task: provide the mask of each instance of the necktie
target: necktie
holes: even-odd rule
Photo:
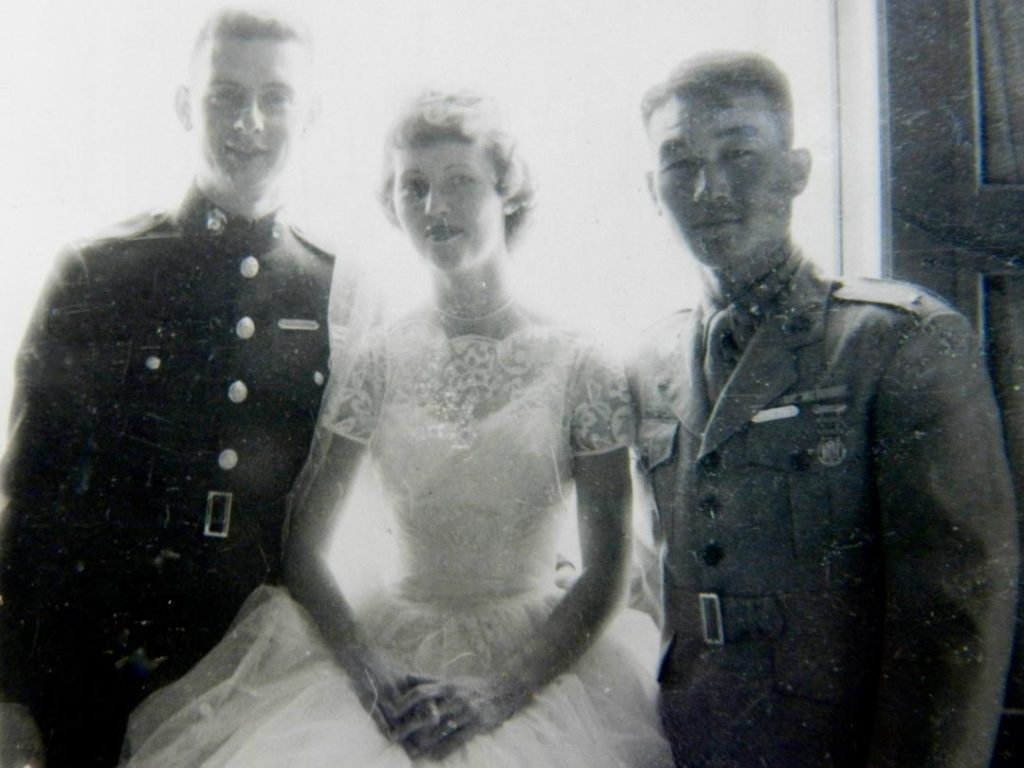
[[[703,365],[706,385],[709,402],[713,407],[735,368],[747,343],[753,335],[755,328],[754,318],[748,313],[742,311],[733,303],[726,308],[718,311],[711,317],[707,327]]]

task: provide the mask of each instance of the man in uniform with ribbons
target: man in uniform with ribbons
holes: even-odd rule
[[[660,209],[674,225],[699,265],[705,291],[700,307],[672,315],[647,332],[632,375],[640,405],[639,461],[652,486],[662,544],[665,651],[660,672],[662,718],[680,766],[752,766],[778,768],[837,766],[986,766],[998,721],[1012,632],[1017,555],[1015,511],[998,413],[977,341],[964,317],[919,287],[885,280],[827,280],[790,239],[791,204],[807,182],[811,156],[794,146],[789,84],[773,63],[757,55],[721,52],[685,62],[644,98],[643,113],[652,152],[651,190]]]

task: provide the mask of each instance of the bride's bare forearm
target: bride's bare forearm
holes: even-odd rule
[[[581,576],[558,605],[528,648],[511,660],[499,673],[498,682],[504,694],[514,698],[520,706],[528,701],[534,694],[560,675],[571,669],[604,628],[609,618],[619,604],[622,593],[622,579],[619,574],[613,578],[592,569]],[[616,565],[615,569],[620,575],[625,567]]]
[[[525,704],[534,693],[571,668],[599,634],[619,604],[623,593],[630,548],[629,523],[630,488],[627,459],[624,450],[589,458],[576,467],[581,545],[583,553],[583,573],[560,602],[532,641],[498,671],[497,682],[501,695],[510,697],[517,708]]]
[[[367,651],[365,640],[349,604],[327,564],[328,533],[333,529],[362,453],[362,445],[343,438],[329,435],[319,448],[315,448],[295,490],[291,522],[285,553],[284,569],[285,581],[292,595],[311,615],[338,661],[351,673],[362,663]]]
[[[347,600],[322,556],[310,553],[312,561],[301,567],[286,567],[286,583],[292,595],[309,613],[334,656],[344,669],[353,675],[361,673],[368,656],[368,649],[363,632]]]

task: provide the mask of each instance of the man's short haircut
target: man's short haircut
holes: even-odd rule
[[[196,39],[192,54],[193,60],[208,42],[217,39],[256,40],[266,40],[282,42],[297,42],[311,54],[312,50],[312,39],[308,30],[301,21],[285,11],[242,7],[224,7],[215,11],[207,18]]]
[[[672,70],[667,78],[647,91],[640,103],[645,126],[649,125],[652,114],[672,98],[680,99],[688,97],[699,98],[712,101],[737,92],[755,92],[763,95],[776,115],[788,146],[793,142],[792,102],[788,79],[776,65],[766,57],[750,52],[719,51],[700,55],[685,61]]]

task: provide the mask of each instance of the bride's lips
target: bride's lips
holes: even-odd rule
[[[266,154],[267,150],[261,147],[246,147],[230,144],[225,144],[225,150],[232,156],[247,160],[256,158]]]
[[[436,224],[428,225],[425,229],[425,235],[427,239],[433,242],[446,242],[462,234],[462,229],[443,222]]]

